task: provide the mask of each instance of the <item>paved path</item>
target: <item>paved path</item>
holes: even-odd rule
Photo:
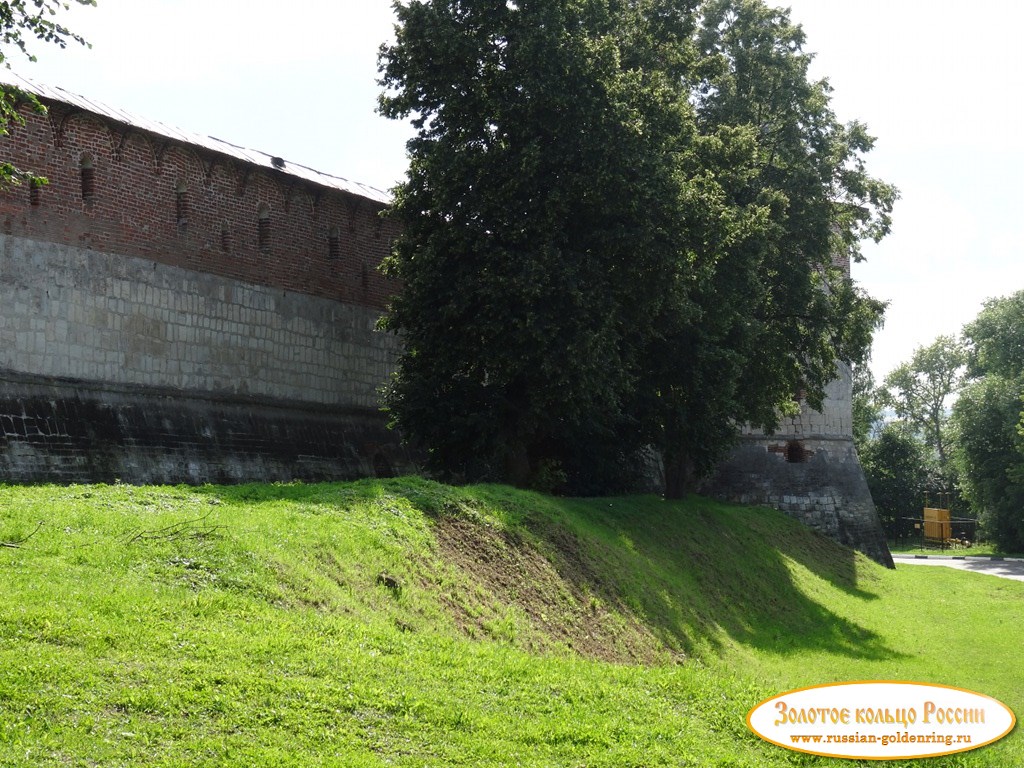
[[[956,568],[1016,580],[1024,581],[1024,559],[1015,559],[997,560],[987,557],[974,557],[932,556],[916,557],[912,555],[893,555],[894,562],[898,568],[904,565],[942,566]]]

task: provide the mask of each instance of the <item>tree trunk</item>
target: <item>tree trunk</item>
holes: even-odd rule
[[[665,499],[682,499],[693,490],[696,478],[694,464],[689,455],[684,451],[672,451],[665,454],[664,462],[665,480]]]
[[[515,442],[508,445],[504,461],[504,467],[505,481],[517,487],[522,488],[528,487],[532,474],[528,452],[525,445],[519,442]]]

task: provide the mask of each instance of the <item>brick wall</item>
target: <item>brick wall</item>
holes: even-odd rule
[[[50,104],[48,117],[24,111],[26,126],[12,126],[10,136],[0,139],[0,156],[49,179],[49,184],[34,192],[27,185],[0,192],[0,232],[129,256],[381,310],[396,287],[376,270],[400,230],[398,222],[380,217],[383,204],[358,195],[317,185],[289,173],[256,165],[55,102]]]

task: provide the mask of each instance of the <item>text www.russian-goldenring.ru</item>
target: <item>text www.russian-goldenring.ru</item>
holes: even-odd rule
[[[893,744],[905,744],[909,743],[928,744],[943,744],[948,747],[957,744],[971,744],[971,736],[966,734],[955,735],[934,733],[930,734],[911,734],[907,732],[881,735],[853,733],[855,734],[799,735],[790,735],[793,744],[880,744],[884,747]]]

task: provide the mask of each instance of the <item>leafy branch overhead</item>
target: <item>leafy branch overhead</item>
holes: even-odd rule
[[[6,0],[0,3],[0,62],[9,67],[10,51],[15,48],[30,61],[36,61],[36,56],[30,51],[30,43],[33,39],[64,48],[71,42],[88,46],[86,41],[54,18],[62,11],[68,11],[72,3],[55,0]],[[35,95],[8,84],[0,84],[0,135],[7,135],[9,125],[22,125],[25,121],[18,111],[20,106],[25,104],[38,113],[45,113],[45,108]],[[46,180],[7,162],[0,161],[0,187],[23,182],[43,184]],[[74,0],[79,5],[96,6],[96,0]]]
[[[884,306],[856,289],[838,263],[859,257],[858,242],[886,234],[896,190],[866,174],[863,159],[872,142],[860,123],[840,124],[829,107],[829,86],[808,79],[803,32],[782,12],[755,0],[520,0],[414,0],[396,3],[396,42],[381,49],[381,113],[413,123],[408,177],[395,191],[394,211],[406,229],[385,269],[403,282],[383,325],[403,336],[404,354],[386,400],[393,422],[426,452],[433,467],[449,477],[489,478],[591,493],[622,487],[635,474],[647,445],[662,452],[674,492],[708,470],[730,444],[740,422],[773,427],[799,389],[815,404],[840,363],[862,359]]]

